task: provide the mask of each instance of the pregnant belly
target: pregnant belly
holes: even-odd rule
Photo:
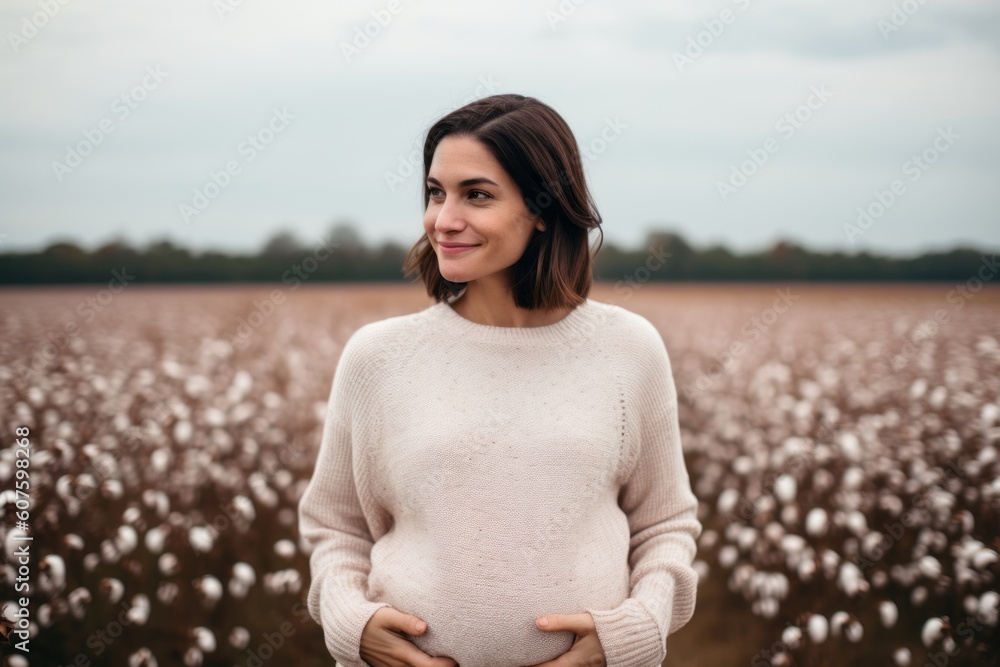
[[[402,611],[426,620],[428,628],[422,635],[405,638],[430,656],[449,656],[464,667],[519,667],[551,661],[570,649],[575,634],[568,631],[545,632],[537,628],[534,620],[541,615],[582,613],[585,609],[609,609],[618,606],[628,595],[628,572],[626,551],[594,549],[567,557],[536,553],[530,558],[512,547],[499,552],[458,550],[443,554],[441,548],[390,532],[373,546],[369,586],[372,599],[383,601]]]

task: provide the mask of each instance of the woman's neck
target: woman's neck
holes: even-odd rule
[[[512,291],[499,289],[487,290],[471,283],[464,288],[463,293],[451,303],[453,309],[464,318],[479,324],[503,327],[533,327],[546,326],[560,321],[571,312],[572,307],[563,307],[549,310],[519,308],[515,305]]]

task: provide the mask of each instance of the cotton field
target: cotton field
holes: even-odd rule
[[[704,528],[695,565],[702,579],[692,623],[669,637],[666,665],[901,665],[1000,666],[1000,289],[951,292],[953,285],[633,284],[626,290],[602,283],[590,297],[638,311],[659,327],[669,350],[678,392],[683,445]],[[334,368],[344,340],[364,322],[418,310],[431,302],[413,286],[272,286],[130,287],[113,294],[97,286],[0,290],[0,493],[4,493],[4,617],[26,619],[31,651],[26,656],[5,645],[5,665],[62,665],[195,666],[332,665],[319,628],[305,612],[309,560],[297,533],[296,505],[311,474]],[[24,510],[17,482],[29,483],[28,542],[15,525]],[[22,549],[28,544],[29,605],[19,607]]]

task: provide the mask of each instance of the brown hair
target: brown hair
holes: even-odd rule
[[[597,228],[601,236],[594,255],[603,243],[602,219],[586,186],[580,153],[574,135],[565,121],[554,109],[534,98],[516,94],[499,94],[479,99],[447,114],[428,130],[423,149],[424,165],[423,203],[425,212],[430,197],[426,181],[437,144],[448,135],[466,135],[475,138],[487,147],[518,187],[531,214],[540,216],[546,227],[531,238],[522,256],[512,267],[512,286],[515,305],[525,309],[574,307],[582,303],[588,295],[592,284],[593,257],[589,247],[589,230]],[[448,281],[440,275],[437,257],[425,232],[409,252],[403,264],[404,275],[417,274],[413,280],[422,279],[429,295],[439,302],[460,291],[467,284]]]

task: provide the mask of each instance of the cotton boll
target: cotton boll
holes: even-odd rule
[[[692,562],[692,567],[698,575],[699,582],[703,582],[707,580],[710,574],[710,566],[704,561],[699,559]]]
[[[774,667],[790,667],[794,664],[788,652],[780,651],[775,654],[771,659],[770,664]]]
[[[735,488],[727,488],[720,493],[717,502],[717,511],[722,515],[729,515],[734,511],[740,498],[740,494]]]
[[[96,553],[89,553],[84,556],[83,561],[84,567],[86,572],[93,572],[97,568],[101,561],[100,555]]]
[[[67,601],[72,615],[77,619],[83,619],[85,615],[87,605],[91,602],[92,598],[90,591],[83,587],[78,587],[67,596]]]
[[[930,579],[937,579],[942,574],[942,565],[935,557],[927,555],[921,558],[918,563],[918,567],[922,575]]]
[[[986,591],[980,598],[977,612],[979,620],[984,624],[991,627],[996,627],[998,624],[998,616],[1000,616],[1000,594],[996,591]]]
[[[290,559],[296,554],[296,548],[293,541],[286,539],[282,539],[275,543],[273,548],[277,555],[283,558]]]
[[[778,601],[773,598],[762,598],[753,602],[751,606],[752,612],[765,618],[772,619],[776,616],[780,608]]]
[[[865,535],[869,530],[866,518],[864,514],[856,510],[852,510],[846,514],[845,521],[846,527],[856,536],[861,537]]]
[[[124,592],[124,586],[122,582],[115,578],[103,578],[100,582],[98,588],[101,595],[112,605],[116,605],[122,599]]]
[[[148,620],[151,608],[150,601],[146,595],[142,594],[137,594],[132,599],[132,603],[126,614],[128,619],[132,622],[138,625],[144,625]]]
[[[895,604],[889,600],[884,600],[878,603],[878,611],[882,625],[886,628],[892,628],[898,620],[898,610]]]
[[[799,524],[799,510],[797,505],[793,503],[794,504],[789,504],[782,507],[780,513],[780,519],[785,526],[794,527]]]
[[[198,649],[205,653],[211,653],[215,651],[216,647],[216,642],[214,633],[208,628],[203,626],[199,626],[191,629],[191,635]]]
[[[151,650],[147,647],[143,647],[130,655],[128,659],[128,667],[158,667],[158,663]]]
[[[176,574],[180,571],[180,564],[178,558],[172,553],[167,552],[160,555],[158,559],[158,567],[161,573],[166,576],[172,576]]]
[[[121,554],[126,555],[132,552],[136,547],[138,543],[138,536],[134,528],[130,525],[123,525],[118,528],[114,543],[117,549]]]
[[[213,546],[215,536],[212,530],[205,526],[194,526],[189,529],[189,542],[192,548],[197,552],[207,553],[211,551]]]
[[[163,526],[158,526],[149,530],[144,537],[144,543],[148,551],[152,554],[160,554],[164,547],[167,535],[167,529]]]
[[[867,584],[860,569],[853,562],[846,561],[841,564],[838,579],[838,587],[849,596],[853,597],[867,590]]]
[[[828,517],[826,511],[821,508],[812,508],[806,516],[805,525],[806,533],[814,537],[821,537],[827,532],[828,526]]]
[[[980,423],[983,428],[990,428],[1000,417],[1000,406],[994,403],[988,403],[983,405],[980,411]]]
[[[803,559],[798,563],[797,573],[800,581],[807,582],[812,580],[817,570],[817,565],[816,560],[812,558]]]
[[[795,478],[787,474],[782,474],[775,480],[774,489],[774,495],[781,503],[791,503],[796,499],[797,491],[797,486]]]
[[[187,649],[184,655],[183,660],[185,667],[202,667],[204,660],[204,656],[201,650],[193,646]]]
[[[984,570],[989,566],[998,562],[998,556],[997,552],[987,548],[983,548],[975,553],[972,558],[972,564],[975,569],[980,570]]]
[[[248,644],[250,640],[250,633],[245,627],[239,626],[235,626],[231,631],[228,638],[229,644],[234,648],[239,650],[245,648]]]
[[[823,643],[827,639],[829,630],[829,625],[826,617],[820,614],[812,614],[809,618],[807,625],[808,634],[811,642],[815,644]]]
[[[830,618],[830,628],[831,634],[835,637],[840,637],[842,634],[842,629],[849,619],[849,615],[843,611],[837,611],[832,614]]]
[[[38,567],[38,588],[48,595],[53,596],[63,591],[66,586],[66,570],[63,558],[55,554],[50,554],[43,557]],[[8,531],[8,534],[13,534],[14,531]]]
[[[757,530],[749,526],[743,526],[740,530],[737,536],[737,546],[741,552],[748,552],[752,546],[757,542]]]
[[[699,538],[699,544],[702,549],[709,550],[713,548],[717,543],[720,536],[716,530],[708,529],[703,532]]]
[[[158,586],[156,595],[161,604],[168,606],[172,605],[179,592],[179,586],[173,582],[163,582]]]
[[[947,623],[944,619],[937,617],[933,617],[926,620],[921,631],[921,640],[924,646],[928,648],[932,647],[935,643],[943,639],[949,631],[949,627]]]
[[[731,569],[736,562],[738,557],[738,552],[735,546],[731,545],[726,545],[720,549],[718,556],[719,563],[724,569]]]
[[[801,646],[802,634],[801,628],[794,626],[787,626],[782,633],[782,642],[791,649],[796,649]]]
[[[223,588],[221,582],[213,576],[206,575],[193,581],[194,587],[202,602],[203,606],[210,608],[216,604],[223,594]]]
[[[843,629],[844,636],[850,643],[859,643],[863,637],[863,627],[858,619],[852,617],[848,622]]]

